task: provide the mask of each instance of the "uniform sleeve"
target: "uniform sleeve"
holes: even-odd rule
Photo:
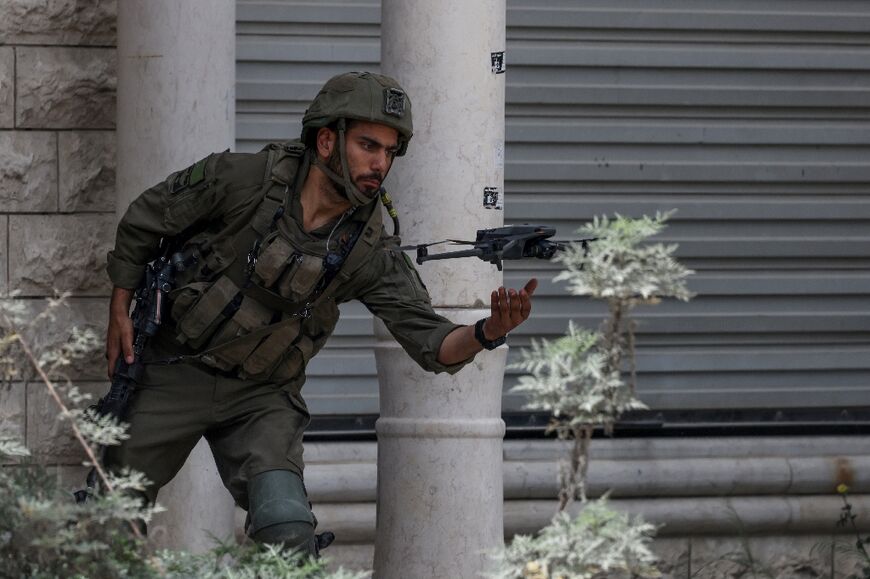
[[[114,286],[132,289],[137,287],[143,274],[145,265],[157,257],[160,238],[175,236],[202,221],[219,219],[234,202],[227,199],[229,190],[219,177],[231,154],[213,154],[182,171],[171,174],[168,178],[145,191],[133,201],[118,224],[114,249],[107,255],[107,272]]]
[[[455,374],[473,358],[451,365],[445,365],[438,362],[437,357],[442,342],[449,333],[461,326],[436,313],[432,307],[429,294],[412,264],[405,254],[396,250],[384,250],[372,260],[380,266],[369,271],[378,273],[367,280],[367,287],[363,289],[359,299],[371,312],[382,320],[390,332],[407,353],[424,369],[436,373],[445,372]]]

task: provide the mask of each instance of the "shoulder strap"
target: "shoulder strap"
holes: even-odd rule
[[[204,243],[198,249],[199,257],[205,256],[215,244],[235,235],[248,227],[254,230],[259,237],[265,236],[269,231],[273,223],[281,214],[289,198],[290,186],[298,187],[299,178],[304,178],[308,164],[303,147],[290,144],[271,144],[263,149],[269,151],[263,179],[263,184],[258,194],[260,202],[254,203],[233,221]]]
[[[275,222],[280,216],[287,202],[290,188],[301,174],[299,168],[305,150],[298,147],[283,146],[277,147],[270,147],[265,172],[263,184],[265,193],[254,214],[250,221],[250,226],[261,236],[265,236],[272,228]],[[285,187],[276,187],[275,184],[283,184]]]

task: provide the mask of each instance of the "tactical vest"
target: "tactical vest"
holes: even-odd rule
[[[302,144],[286,143],[281,145],[270,145],[263,183],[258,196],[262,199],[217,234],[193,236],[183,247],[184,271],[177,275],[178,285],[170,294],[172,318],[175,324],[175,340],[197,352],[192,357],[211,367],[251,379],[288,379],[298,374],[313,353],[314,344],[304,331],[304,323],[314,313],[338,318],[336,305],[328,303],[340,285],[348,280],[367,260],[380,236],[382,228],[381,206],[375,206],[369,219],[351,235],[344,247],[321,255],[314,255],[291,235],[298,225],[294,219],[279,221],[308,170]],[[290,359],[291,346],[303,354]]]

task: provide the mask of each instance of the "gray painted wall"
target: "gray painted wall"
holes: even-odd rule
[[[668,303],[638,311],[638,392],[652,408],[754,408],[865,405],[870,397],[870,88],[870,4],[862,1],[820,0],[525,0],[508,2],[506,193],[506,221],[552,223],[565,238],[594,215],[619,213],[633,215],[678,209],[663,240],[680,244],[679,258],[698,272],[690,285],[698,295],[691,303]],[[349,69],[378,70],[380,6],[369,2],[282,3],[239,0],[237,18],[237,150],[252,152],[268,141],[297,136],[305,106],[328,76]],[[375,413],[378,408],[370,315],[359,304],[349,304],[328,349],[312,362],[305,394],[314,413]],[[571,296],[551,281],[556,269],[545,263],[520,263],[507,267],[506,281],[516,287],[535,274],[542,282],[532,319],[511,340],[513,354],[533,336],[557,336],[572,318],[593,327],[603,314],[599,306]],[[505,410],[520,409],[521,400],[506,395]],[[393,191],[400,213],[413,213]],[[508,374],[505,389],[516,380]]]

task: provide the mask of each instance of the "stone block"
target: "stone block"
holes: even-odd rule
[[[113,128],[115,120],[116,72],[116,50],[106,48],[51,47],[17,46],[17,79],[16,126],[20,128],[86,129]]]
[[[9,437],[24,443],[25,439],[25,426],[26,422],[25,413],[25,388],[22,382],[1,382],[0,387],[0,436]],[[0,464],[12,464],[17,462],[17,458],[0,457]]]
[[[330,546],[328,550],[324,551],[324,556],[327,560],[326,567],[330,572],[338,572],[340,568],[350,572],[359,573],[370,573],[373,567],[374,551],[374,544],[342,544],[339,537],[336,543]]]
[[[57,211],[57,134],[53,132],[33,131],[0,131],[0,206],[5,211],[20,213]]]
[[[750,579],[756,577],[769,577],[773,579],[813,579],[830,576],[831,567],[830,550],[825,553],[824,546],[830,544],[831,536],[802,535],[788,536],[703,537],[691,539],[691,578],[696,579]],[[837,513],[832,513],[834,521]]]
[[[21,291],[23,295],[38,296],[54,295],[55,291],[71,292],[75,295],[108,295],[112,287],[104,268],[107,252],[113,247],[115,227],[115,214],[76,214],[72,215],[11,215],[9,225],[10,289]]]
[[[0,218],[0,296],[8,296],[8,248],[7,244],[8,238],[8,216],[2,215]]]
[[[57,351],[69,341],[75,328],[82,332],[87,331],[91,332],[94,342],[92,350],[83,354],[61,370],[64,377],[77,381],[100,381],[106,379],[106,362],[104,356],[104,339],[108,316],[108,300],[103,298],[69,298],[52,306],[48,300],[38,299],[16,299],[16,303],[23,305],[19,330],[36,357],[40,358]],[[23,381],[33,381],[36,376],[31,362],[22,355],[17,355],[15,361],[16,366]]]
[[[662,579],[689,579],[689,562],[691,557],[690,544],[688,539],[678,538],[656,538],[652,544],[652,549],[659,560],[657,566],[662,573]]]
[[[860,579],[867,576],[866,571],[868,564],[864,556],[860,553],[856,547],[856,541],[854,536],[841,536],[837,542],[837,547],[838,551],[833,565],[834,571],[831,575],[832,579]]]
[[[0,42],[7,44],[35,44],[96,45],[114,45],[116,41],[116,23],[117,5],[115,1],[103,0],[5,0],[3,8],[3,17],[0,21]]]
[[[47,469],[49,473],[54,475],[57,485],[58,490],[71,493],[84,488],[88,472],[90,471],[90,467],[82,465],[59,465],[61,466],[50,467]]]
[[[69,422],[59,416],[59,407],[49,393],[48,389],[43,382],[29,382],[26,388],[27,410],[27,444],[35,458],[41,461],[51,464],[78,465],[87,460],[86,454],[75,437]],[[90,382],[76,384],[80,391],[90,393],[95,399],[104,393],[108,387],[107,383]]]
[[[12,47],[0,46],[0,128],[13,128],[15,119],[14,116],[14,71],[15,53]]]
[[[111,131],[89,131],[83,132],[74,131],[59,133],[59,160],[58,179],[60,212],[86,211],[115,212],[115,133]]]

